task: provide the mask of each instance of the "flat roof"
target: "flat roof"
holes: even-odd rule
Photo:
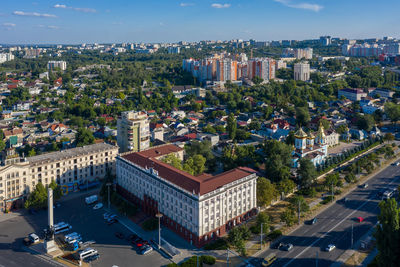
[[[59,161],[63,159],[76,157],[79,156],[96,153],[96,152],[100,152],[112,149],[117,149],[117,147],[103,142],[104,143],[100,143],[89,145],[85,145],[87,146],[73,148],[55,152],[48,153],[40,155],[29,157],[27,159],[28,162],[33,164],[48,161]]]

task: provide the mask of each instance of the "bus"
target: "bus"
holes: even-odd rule
[[[69,231],[71,228],[72,230],[72,226],[67,223],[62,222],[60,223],[59,223],[55,225],[54,226],[54,234],[57,234]]]
[[[268,266],[272,265],[272,264],[277,258],[275,254],[273,253],[264,258],[264,260],[262,262],[262,266]]]

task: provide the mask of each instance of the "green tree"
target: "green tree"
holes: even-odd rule
[[[290,200],[291,208],[291,209],[296,210],[298,214],[298,218],[300,218],[302,212],[306,212],[309,210],[309,206],[305,200],[303,196],[298,195],[294,197]]]
[[[30,193],[27,199],[24,204],[26,209],[35,208],[35,209],[44,208],[47,206],[47,192],[45,188],[41,182],[39,182],[36,186],[34,190]]]
[[[326,190],[331,190],[333,186],[333,190],[339,183],[339,174],[337,173],[328,173],[330,174],[326,175],[324,183],[324,186]]]
[[[87,145],[93,144],[95,139],[92,132],[90,130],[83,128],[79,128],[76,134],[75,135],[75,139],[76,145],[77,147],[81,147]]]
[[[393,266],[398,266],[400,261],[400,233],[399,224],[400,220],[399,215],[400,210],[395,199],[391,198],[386,201],[381,201],[379,204],[380,209],[380,213],[378,216],[379,223],[376,228],[376,231],[374,235],[376,239],[378,252],[377,259],[378,266],[388,267]]]
[[[384,110],[387,116],[394,122],[400,120],[400,105],[391,102],[387,102],[384,107]]]
[[[54,200],[57,200],[61,198],[62,196],[62,190],[60,186],[53,180],[49,185],[50,189],[51,187],[53,191],[53,196]]]
[[[371,130],[375,123],[374,117],[368,114],[367,115],[359,116],[358,117],[357,121],[357,125],[360,130],[364,130],[369,131]]]
[[[248,228],[244,225],[245,226],[240,226],[232,228],[230,231],[228,235],[228,241],[238,252],[244,256],[246,255],[245,241],[250,235]]]
[[[305,158],[301,158],[299,161],[300,166],[297,171],[299,182],[299,184],[302,188],[309,189],[315,180],[317,176],[317,173],[314,165],[309,159]]]
[[[296,185],[294,181],[292,179],[288,178],[285,178],[280,181],[279,181],[277,185],[277,189],[279,193],[284,193],[286,195],[290,193],[295,189]]]
[[[237,123],[236,118],[235,118],[233,113],[230,113],[227,120],[227,128],[226,126],[230,139],[235,139],[236,135],[237,127]]]
[[[389,143],[391,141],[395,140],[395,137],[392,133],[388,132],[389,133],[385,133],[384,137],[382,138]]]
[[[262,229],[264,234],[268,234],[270,227],[270,225],[271,221],[269,216],[264,212],[260,212],[257,216],[256,221],[256,225],[257,231],[259,231],[261,230],[261,226],[262,224]]]
[[[296,222],[296,219],[294,210],[290,208],[287,208],[286,210],[282,212],[280,216],[281,222],[283,222],[288,226],[290,227],[291,226]]]
[[[252,80],[253,83],[257,85],[261,84],[263,81],[263,79],[257,76],[255,76]]]
[[[290,170],[292,159],[292,147],[284,143],[280,142],[276,140],[267,140],[264,144],[263,148],[265,156],[265,166],[266,170],[265,171],[270,179],[275,182],[278,182],[286,178],[289,178],[290,174]]]
[[[6,145],[3,139],[0,139],[0,152],[4,150],[6,147]]]
[[[296,123],[301,126],[306,126],[307,124],[310,120],[310,116],[307,108],[305,107],[297,107],[296,110]]]
[[[276,189],[274,184],[269,180],[263,177],[259,177],[257,181],[257,201],[259,206],[268,206],[278,195],[278,193]]]
[[[184,170],[192,174],[193,175],[198,175],[203,173],[204,172],[206,159],[203,156],[198,154],[199,155],[196,155],[187,159],[183,165],[183,170]]]
[[[173,166],[174,167],[180,170],[182,170],[182,163],[180,159],[174,154],[170,153],[172,154],[167,155],[166,157],[162,158],[162,161]]]

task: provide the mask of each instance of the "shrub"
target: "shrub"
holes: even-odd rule
[[[277,239],[278,237],[282,236],[282,232],[279,230],[275,230],[271,232],[267,235],[267,238],[272,241],[273,240]]]
[[[260,228],[258,226],[254,225],[250,227],[250,231],[254,234],[260,234]]]
[[[206,264],[211,265],[215,264],[216,260],[216,258],[212,256],[206,255],[202,255],[200,258],[201,263],[205,263]]]
[[[179,265],[175,263],[169,263],[169,264],[165,266],[167,267],[178,267]]]
[[[326,204],[334,200],[334,196],[327,196],[322,202],[321,200],[321,204]]]
[[[226,250],[228,247],[227,240],[222,238],[220,238],[215,241],[211,243],[206,244],[204,247],[205,250]]]
[[[143,221],[142,228],[147,231],[152,231],[158,228],[158,219],[154,218],[151,218],[149,219],[144,222]]]

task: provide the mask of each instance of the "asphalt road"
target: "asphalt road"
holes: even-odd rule
[[[317,266],[329,266],[334,263],[347,250],[351,247],[352,237],[353,232],[353,242],[355,243],[377,223],[377,215],[379,212],[377,193],[388,188],[396,188],[400,183],[400,166],[389,166],[383,170],[368,181],[369,186],[365,189],[359,187],[346,196],[348,200],[345,204],[340,200],[324,211],[317,215],[317,223],[313,225],[305,224],[288,236],[284,237],[280,242],[287,243],[292,243],[294,246],[292,250],[288,252],[275,249],[269,249],[261,254],[258,258],[263,258],[271,253],[275,253],[278,258],[272,266]],[[337,248],[329,253],[324,250],[329,244],[334,244]],[[364,221],[359,223],[357,217],[363,217]]]
[[[139,266],[163,266],[171,262],[161,256],[158,252],[154,251],[146,255],[141,255],[137,253],[129,242],[123,239],[119,239],[115,236],[115,232],[121,232],[126,236],[132,233],[122,225],[117,223],[110,226],[106,224],[103,218],[104,209],[93,210],[92,206],[87,206],[84,201],[85,195],[82,194],[77,197],[69,198],[61,202],[61,207],[54,209],[54,223],[63,221],[72,225],[72,232],[77,232],[81,234],[84,241],[95,240],[97,243],[90,246],[99,252],[100,258],[90,265],[97,267],[110,267],[116,264],[118,267]],[[37,255],[33,255],[23,250],[22,239],[32,232],[41,234],[47,223],[47,211],[43,210],[34,215],[20,216],[0,223],[0,267],[41,266],[39,267],[58,266],[51,261],[44,260]]]
[[[36,231],[41,225],[45,225],[46,217],[38,218],[34,221],[28,216],[19,216],[0,223],[0,267],[19,267],[23,266],[27,267],[32,266],[41,266],[46,267],[55,266],[59,266],[51,261],[45,260],[36,255],[29,253],[22,249],[22,240],[30,233]]]

